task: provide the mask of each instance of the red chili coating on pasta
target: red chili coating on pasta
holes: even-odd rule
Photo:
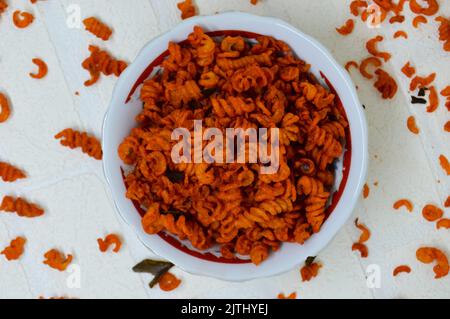
[[[437,229],[445,228],[446,229],[450,229],[450,219],[449,219],[443,218],[445,219],[440,219],[437,223],[436,225]]]
[[[18,260],[22,255],[24,251],[24,247],[26,242],[26,239],[22,237],[17,237],[17,238],[11,241],[10,246],[7,247],[0,253],[4,255],[8,261]]]
[[[28,74],[33,78],[36,79],[40,79],[44,78],[47,74],[48,72],[48,68],[46,63],[42,60],[38,58],[35,58],[31,61],[38,66],[38,72],[36,73],[32,73]]]
[[[5,162],[0,162],[0,178],[5,182],[15,182],[16,180],[26,178],[26,177],[25,173],[21,170],[17,168],[12,165]]]
[[[59,271],[65,271],[73,259],[73,257],[70,253],[66,256],[62,253],[55,249],[53,249],[49,251],[44,254],[45,259],[43,263],[48,265],[50,267]]]
[[[112,34],[112,29],[107,25],[95,17],[90,17],[83,20],[83,23],[85,27],[85,29],[97,37],[105,41],[109,40]]]

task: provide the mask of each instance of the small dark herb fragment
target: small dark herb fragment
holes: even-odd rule
[[[166,175],[172,183],[179,183],[183,181],[184,179],[184,174],[183,172],[173,171],[168,169],[166,172]]]
[[[305,262],[305,265],[308,266],[309,266],[314,263],[314,262],[316,258],[316,256],[312,257],[314,256],[311,256],[307,258]]]
[[[159,261],[148,259],[146,259],[136,265],[132,268],[133,271],[137,273],[149,273],[155,276],[149,284],[150,288],[152,288],[158,283],[161,276],[168,272],[174,265],[172,263],[163,261]]]
[[[420,98],[413,96],[411,96],[412,100],[411,101],[412,104],[425,104],[427,103],[426,99]]]
[[[418,96],[420,97],[424,97],[428,88],[420,88],[419,91]]]
[[[362,105],[363,109],[366,109],[366,107],[363,103]]]

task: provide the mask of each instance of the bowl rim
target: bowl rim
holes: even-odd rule
[[[220,17],[230,19],[238,17],[252,19],[264,24],[278,24],[289,30],[297,36],[302,37],[316,47],[327,59],[331,61],[338,75],[344,82],[352,101],[357,105],[361,105],[356,90],[356,88],[350,76],[344,69],[335,59],[329,50],[317,40],[288,23],[278,18],[261,16],[237,11],[229,11],[223,13],[212,15],[196,16],[185,20],[169,30],[157,36],[145,44],[136,56],[134,60],[122,74],[117,81],[112,94],[112,97],[104,117],[102,129],[102,148],[105,149],[107,138],[107,133],[108,121],[114,108],[113,106],[115,102],[120,96],[119,92],[124,90],[130,73],[136,68],[136,62],[143,58],[144,53],[148,47],[180,29],[189,28],[196,24],[202,24],[208,20]],[[203,272],[201,267],[193,268],[185,265],[177,260],[170,258],[159,252],[157,248],[149,246],[142,237],[142,232],[136,231],[121,211],[118,204],[119,199],[114,196],[113,186],[107,163],[108,157],[105,156],[103,160],[103,172],[114,203],[114,207],[126,224],[132,227],[139,241],[147,248],[162,258],[169,260],[182,270],[195,275],[211,277],[217,279],[235,282],[240,282],[279,275],[303,264],[305,261],[300,261],[292,265],[282,267],[278,270],[267,271],[265,274],[257,273],[250,273],[246,276],[234,276],[227,273],[207,273]],[[357,107],[354,111],[356,112],[358,123],[361,129],[362,149],[357,150],[361,155],[361,166],[357,174],[357,184],[354,190],[351,190],[350,201],[346,207],[347,214],[341,218],[335,221],[327,236],[314,250],[316,255],[330,244],[339,231],[351,216],[357,202],[367,176],[368,160],[368,138],[367,121],[362,107]],[[344,188],[344,193],[349,191],[346,184]],[[350,168],[350,174],[352,171],[353,164]],[[347,112],[346,105],[342,105]],[[140,72],[144,71],[140,68]]]

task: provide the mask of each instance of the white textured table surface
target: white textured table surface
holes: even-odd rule
[[[54,134],[67,127],[81,128],[100,136],[102,122],[116,79],[103,77],[95,87],[85,88],[82,83],[89,77],[79,64],[87,55],[87,44],[99,44],[120,58],[132,61],[138,52],[148,41],[180,22],[175,0],[46,0],[34,5],[24,0],[10,0],[10,9],[0,17],[0,91],[7,92],[13,108],[11,120],[0,126],[0,159],[16,164],[27,172],[29,179],[11,184],[0,183],[0,195],[22,195],[45,206],[47,215],[35,220],[20,219],[12,215],[0,214],[0,247],[6,247],[15,236],[24,235],[28,240],[26,252],[19,262],[9,262],[0,257],[0,298],[30,298],[60,296],[87,298],[272,298],[281,292],[297,292],[299,298],[379,298],[450,297],[450,276],[436,281],[431,266],[419,264],[415,258],[416,249],[423,245],[434,245],[450,254],[450,232],[446,230],[437,231],[435,225],[424,220],[420,209],[428,203],[442,204],[450,193],[450,180],[439,167],[438,156],[443,153],[450,159],[449,135],[441,129],[449,117],[442,98],[440,108],[431,115],[426,113],[424,106],[410,105],[409,82],[399,71],[406,61],[412,61],[421,76],[437,71],[436,86],[441,89],[449,84],[450,60],[437,38],[437,26],[432,18],[418,30],[411,27],[411,13],[406,9],[407,21],[401,25],[385,23],[380,29],[369,29],[358,20],[354,33],[346,38],[338,35],[334,29],[350,17],[347,0],[264,0],[254,7],[246,0],[195,0],[202,15],[230,10],[237,10],[281,18],[321,41],[343,65],[348,60],[360,60],[368,55],[363,44],[377,33],[389,40],[396,29],[408,30],[409,40],[384,41],[383,48],[394,54],[386,69],[396,77],[401,89],[393,101],[382,100],[370,83],[353,70],[352,76],[359,89],[359,96],[366,109],[370,134],[370,166],[368,180],[371,189],[370,198],[361,201],[353,213],[372,230],[372,237],[368,243],[370,258],[362,259],[351,251],[351,245],[359,236],[352,219],[318,258],[324,264],[318,277],[308,283],[301,283],[298,268],[278,277],[243,283],[230,283],[194,276],[175,269],[174,272],[184,281],[178,290],[168,293],[146,287],[150,276],[133,274],[130,267],[144,258],[153,257],[116,213],[102,173],[101,163],[90,159],[80,152],[62,148],[53,138]],[[114,28],[113,39],[103,43],[81,29],[69,29],[66,24],[67,16],[76,8],[81,8],[81,17],[96,15]],[[59,273],[42,264],[43,253],[52,248],[73,253],[81,275],[81,287],[70,286],[70,273]],[[116,231],[124,237],[124,246],[120,254],[100,254],[95,238]],[[11,24],[13,9],[28,9],[35,14],[36,20],[28,29],[18,30]],[[27,75],[35,68],[30,60],[35,57],[42,57],[49,66],[49,73],[45,79],[36,82]],[[372,264],[379,268],[381,276],[380,287],[374,288],[366,283],[367,268]],[[401,198],[414,200],[415,208],[412,214],[392,209],[392,203]],[[414,114],[421,129],[421,135],[412,135],[406,128],[406,118]],[[393,267],[408,263],[413,269],[412,274],[392,277]],[[450,1],[440,0],[442,14],[450,16]]]

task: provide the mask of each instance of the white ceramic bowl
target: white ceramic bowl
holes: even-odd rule
[[[335,60],[324,46],[287,23],[281,20],[237,12],[230,12],[211,16],[199,16],[186,20],[168,32],[156,38],[146,45],[135,60],[120,77],[116,86],[109,109],[105,117],[103,131],[104,171],[117,208],[122,217],[134,230],[145,245],[158,255],[170,261],[187,272],[232,281],[242,281],[279,274],[290,270],[304,262],[307,257],[317,255],[334,237],[350,216],[360,194],[366,175],[368,155],[367,148],[367,130],[365,117],[353,83],[347,73]],[[132,202],[125,197],[126,190],[120,169],[124,166],[118,155],[118,146],[129,133],[132,128],[136,126],[135,117],[141,110],[142,104],[137,97],[138,89],[127,103],[131,91],[136,88],[136,82],[141,82],[146,76],[142,74],[154,60],[166,51],[169,41],[179,42],[185,40],[195,25],[199,25],[207,31],[228,30],[238,30],[273,36],[288,43],[300,58],[311,64],[311,70],[319,80],[324,73],[342,101],[350,124],[351,140],[351,152],[347,151],[347,160],[351,161],[341,183],[341,193],[332,213],[324,224],[320,232],[312,236],[305,245],[291,244],[283,244],[280,250],[274,253],[258,267],[248,263],[224,263],[222,259],[212,258],[210,254],[202,255],[196,252],[180,249],[180,244],[175,240],[168,241],[157,235],[148,235],[141,228],[141,218]]]

